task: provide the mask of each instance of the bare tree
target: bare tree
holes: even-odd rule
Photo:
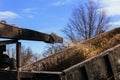
[[[108,15],[105,14],[105,11],[101,10],[100,9],[99,4],[96,3],[90,0],[88,0],[88,2],[81,5],[74,10],[73,13],[72,18],[71,16],[70,21],[63,30],[63,33],[66,35],[67,39],[73,41],[71,42],[76,42],[81,40],[85,40],[95,36],[102,32],[106,30],[108,26],[109,21],[110,23],[110,18],[106,16]]]
[[[82,40],[86,40],[99,34],[103,32],[107,29],[108,25],[109,21],[110,23],[110,18],[108,17],[107,16],[104,10],[100,10],[100,9],[99,5],[101,4],[93,2],[93,0],[88,0],[88,2],[80,5],[79,7],[75,8],[75,11],[74,9],[73,14],[71,18],[70,17],[70,21],[63,30],[63,32],[67,38],[71,43],[75,43]],[[49,48],[45,49],[47,50],[43,52],[43,56],[45,57],[57,52],[66,48],[67,47],[63,44],[61,45],[52,45],[47,47]]]
[[[38,54],[33,52],[31,48],[30,47],[24,48],[26,47],[22,46],[21,51],[21,65],[23,66],[29,64],[38,60],[38,58],[39,60],[41,56]],[[10,58],[15,59],[16,59],[16,50],[14,46],[13,45],[9,45],[7,48],[7,54],[8,54]]]
[[[21,64],[22,66],[33,63],[34,62],[38,60],[40,56],[39,56],[33,52],[31,48],[27,47],[29,48],[26,48],[22,47],[21,54]]]
[[[44,58],[45,57],[46,57],[56,53],[66,48],[67,47],[63,44],[51,44],[45,48],[48,48],[42,53]]]

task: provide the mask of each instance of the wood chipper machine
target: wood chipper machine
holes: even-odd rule
[[[20,68],[21,66],[21,42],[18,40],[26,40],[39,41],[43,41],[47,43],[62,43],[63,41],[64,40],[60,37],[54,34],[48,34],[32,30],[16,27],[15,25],[11,25],[6,23],[5,21],[1,21],[0,24],[0,38],[9,39],[7,40],[1,40],[0,43],[0,80],[24,80],[25,77],[25,80],[27,80],[31,78],[29,77],[33,74],[35,75],[40,73],[30,73],[22,72]],[[12,60],[10,59],[8,55],[2,53],[5,51],[6,51],[6,45],[8,44],[16,44],[16,68],[18,69],[14,70],[2,70],[5,68],[10,67],[12,69],[15,67],[9,65],[13,64]],[[25,75],[26,73],[26,77]]]

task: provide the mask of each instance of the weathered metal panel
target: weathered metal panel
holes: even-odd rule
[[[105,57],[100,57],[96,59],[94,59],[90,61],[87,63],[85,63],[87,68],[87,72],[88,74],[89,80],[105,80],[113,76],[113,73],[110,62],[109,61],[109,57],[106,57],[107,56],[109,55],[106,55]]]
[[[0,71],[0,80],[18,80],[17,77],[18,76],[16,71]]]
[[[61,80],[61,72],[23,72],[13,71],[9,71],[4,70],[0,71],[0,80]]]
[[[82,67],[80,67],[70,71],[71,72],[66,73],[66,77],[65,75],[66,79],[64,80],[88,80],[88,78],[86,70],[84,66]]]
[[[117,45],[117,46],[106,51],[100,54],[85,61],[81,63],[79,63],[69,68],[64,70],[65,74],[65,80],[120,80],[119,74],[120,74],[119,68],[119,64],[118,61],[120,57],[120,45]],[[117,73],[116,71],[117,69]],[[116,64],[113,64],[114,63]],[[86,78],[87,77],[89,78]]]
[[[102,80],[104,78],[106,78],[106,71],[105,64],[103,60],[103,59],[100,58],[100,59],[93,60],[89,62],[86,64],[87,70],[88,75],[90,80],[97,80],[97,79],[100,80],[101,79]],[[98,79],[98,78],[99,78],[99,79]]]
[[[115,48],[114,51],[111,52],[111,57],[112,57],[111,61],[112,59],[112,64],[114,72],[114,75],[116,80],[120,80],[120,73],[119,75],[120,71],[120,48]]]
[[[20,72],[19,75],[20,79],[23,80],[27,79],[34,80],[60,80],[60,77],[61,73],[57,72]]]

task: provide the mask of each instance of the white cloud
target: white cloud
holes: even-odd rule
[[[22,12],[27,13],[33,13],[37,10],[34,8],[26,8],[22,10]]]
[[[37,9],[38,10],[37,8],[24,8],[26,9],[22,9],[22,16],[26,16],[27,17],[32,18],[38,13]]]
[[[67,4],[72,2],[73,1],[75,0],[64,0],[60,1],[60,0],[56,2],[53,2],[52,5],[55,6],[59,6]]]
[[[55,2],[51,4],[55,6],[63,5],[66,3],[59,1]]]
[[[110,22],[109,25],[114,26],[120,26],[120,21],[115,21],[117,22]]]
[[[103,10],[104,8],[106,10],[108,15],[111,16],[113,16],[120,15],[120,9],[119,11],[120,5],[120,0],[101,0],[101,2],[104,6]]]
[[[24,11],[22,12],[31,12],[32,8],[26,8],[22,10]]]
[[[120,26],[120,18],[119,20],[120,13],[120,9],[119,11],[120,5],[120,0],[101,0],[100,2],[102,3],[104,7],[102,9],[106,10],[108,16],[112,17],[111,20],[113,20],[113,21],[109,23],[112,27],[115,27]],[[118,16],[119,17],[114,17],[114,16]]]
[[[18,14],[11,11],[0,11],[0,17],[1,19],[12,18],[16,18],[20,16]]]

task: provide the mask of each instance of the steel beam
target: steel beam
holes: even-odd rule
[[[18,40],[3,40],[5,41],[0,41],[0,45],[12,44],[17,43]]]
[[[13,39],[20,40],[18,39],[23,40],[28,40],[39,41],[43,41],[49,43],[62,43],[63,41],[64,40],[60,37],[56,35],[52,35],[40,32],[28,29],[20,28],[13,25],[11,25],[4,23],[0,23],[0,38],[4,38]]]
[[[21,69],[21,44],[22,43],[18,42],[16,44],[16,58],[17,64],[16,64],[18,72],[19,71],[21,71],[20,67]]]

